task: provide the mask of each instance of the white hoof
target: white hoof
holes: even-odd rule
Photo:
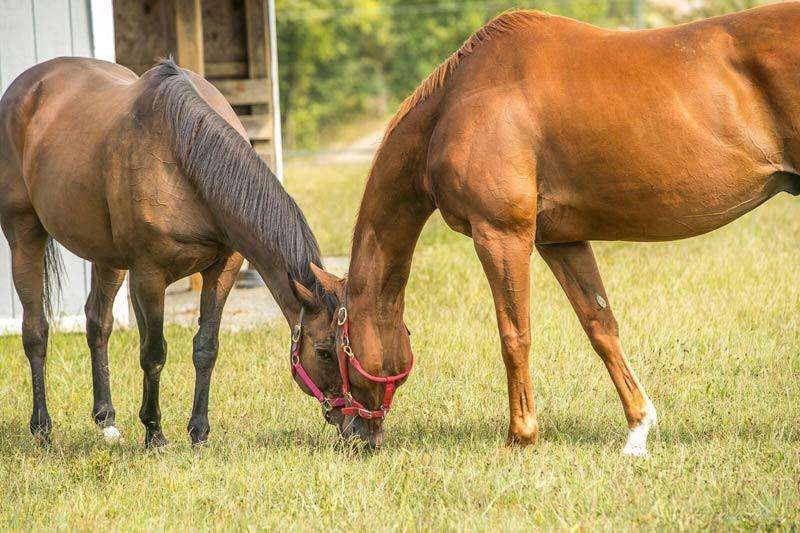
[[[649,452],[646,448],[646,446],[638,446],[627,443],[622,450],[622,454],[626,456],[633,457],[649,457]]]
[[[121,434],[115,426],[109,426],[102,429],[102,433],[107,443],[112,444],[119,442],[121,439]]]
[[[647,449],[647,440],[650,429],[657,421],[656,411],[651,401],[648,398],[646,408],[646,415],[638,426],[629,430],[628,439],[626,444],[622,451],[623,455],[634,457],[646,457],[650,454]]]

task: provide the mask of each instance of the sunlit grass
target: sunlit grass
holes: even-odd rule
[[[593,527],[633,529],[789,527],[800,524],[800,332],[797,325],[800,308],[800,205],[783,195],[743,219],[711,235],[673,244],[595,244],[599,264],[632,361],[660,412],[661,428],[652,435],[652,459],[635,462],[618,454],[625,437],[624,417],[607,373],[586,340],[563,294],[539,257],[533,257],[533,367],[542,434],[536,448],[510,451],[503,446],[507,420],[505,383],[489,290],[469,240],[448,230],[437,216],[429,223],[416,254],[408,295],[407,317],[419,363],[407,385],[401,389],[387,425],[386,448],[373,456],[350,455],[337,449],[334,429],[324,426],[315,406],[290,380],[287,359],[288,327],[281,323],[223,337],[212,389],[211,442],[201,450],[190,449],[186,432],[194,375],[190,357],[192,330],[169,328],[169,359],[162,376],[162,408],[166,434],[174,443],[159,453],[142,451],[143,432],[137,419],[141,390],[136,335],[117,331],[111,343],[112,384],[124,445],[106,447],[90,421],[91,391],[90,361],[81,335],[54,335],[48,362],[49,403],[55,426],[53,446],[38,448],[26,430],[30,409],[29,370],[18,338],[0,339],[4,374],[0,386],[0,524],[12,527],[111,528],[261,527],[389,529],[507,529]],[[327,255],[346,254],[366,168],[290,168],[288,186],[303,207]]]

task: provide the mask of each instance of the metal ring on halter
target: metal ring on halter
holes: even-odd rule
[[[291,340],[295,343],[299,342],[301,334],[302,328],[301,324],[297,324],[293,329]]]
[[[344,343],[342,348],[345,354],[351,359],[355,357],[353,352],[348,342],[345,345]]]
[[[343,306],[339,308],[338,314],[337,323],[339,326],[343,326],[347,320],[348,316],[347,309]]]
[[[330,413],[333,409],[333,407],[330,401],[326,396],[322,402],[321,401],[321,406],[324,414]]]

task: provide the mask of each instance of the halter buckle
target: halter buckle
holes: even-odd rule
[[[291,338],[292,342],[296,343],[299,342],[301,334],[302,328],[301,324],[296,324],[293,329]]]
[[[338,312],[337,323],[339,326],[343,326],[347,321],[348,317],[347,309],[343,306],[341,306]]]
[[[333,409],[333,407],[330,401],[326,396],[322,402],[321,401],[321,406],[323,413],[323,414],[327,414],[331,412]]]

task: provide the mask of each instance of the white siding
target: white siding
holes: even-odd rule
[[[4,92],[17,76],[28,68],[40,62],[60,56],[93,56],[90,0],[0,0],[0,92]],[[62,324],[80,326],[84,303],[89,290],[90,265],[62,248],[67,277],[61,299],[61,306],[58,312],[65,317]],[[3,236],[0,240],[0,333],[17,330],[21,312],[20,304],[13,289],[9,248]],[[122,299],[126,297],[124,288],[121,292]]]

